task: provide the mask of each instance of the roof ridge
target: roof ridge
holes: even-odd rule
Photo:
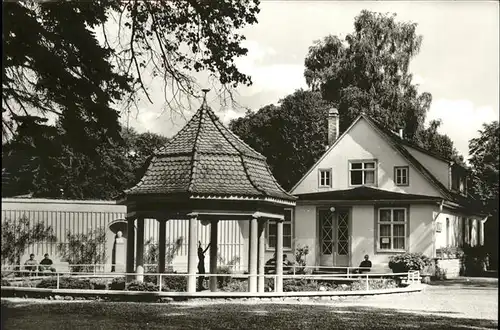
[[[268,195],[268,194],[256,185],[251,178],[247,168],[247,165],[243,157],[243,152],[239,150],[236,147],[226,136],[222,133],[221,128],[216,125],[215,124],[216,129],[220,132],[223,137],[235,150],[239,151],[238,153],[242,163],[243,167],[244,170],[248,180],[253,187],[258,191],[266,196]],[[212,115],[216,118],[214,119],[217,120],[217,116],[216,115],[209,112],[209,116]]]
[[[187,189],[188,192],[193,193],[192,189],[194,181],[195,164],[195,160],[197,153],[197,142],[200,134],[202,122],[203,122],[203,113],[205,109],[203,105],[198,112],[200,112],[200,116],[198,125],[193,143],[191,162],[191,170],[189,183]],[[187,124],[186,127],[188,126]]]
[[[160,154],[171,144],[172,144],[174,139],[183,132],[187,130],[190,125],[190,123],[194,121],[198,112],[203,109],[201,107],[199,110],[195,112],[195,113],[191,118],[184,126],[183,128],[176,133],[173,137],[168,140],[166,144],[154,151],[154,155],[156,153]]]

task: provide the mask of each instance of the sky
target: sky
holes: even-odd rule
[[[300,88],[308,89],[303,75],[305,56],[313,42],[330,34],[343,37],[353,31],[354,18],[364,9],[385,13],[397,13],[396,20],[411,21],[418,24],[417,33],[424,36],[420,52],[412,61],[410,69],[419,85],[419,91],[432,93],[433,100],[426,120],[441,119],[440,133],[447,134],[454,142],[456,148],[467,160],[468,156],[468,140],[478,136],[483,123],[489,123],[499,118],[499,4],[495,1],[412,1],[261,1],[261,10],[257,17],[258,23],[240,30],[247,39],[244,44],[249,50],[248,54],[236,61],[238,68],[252,77],[253,83],[252,87],[237,87],[237,98],[239,104],[254,111],[268,104],[274,104],[287,95]],[[192,114],[187,112],[184,116],[171,116],[163,112],[163,93],[158,91],[159,87],[152,85],[154,104],[142,104],[138,112],[128,118],[130,124],[140,132],[149,131],[171,137],[185,124]],[[221,108],[220,104],[210,93],[208,99],[211,106],[226,124],[232,119],[244,115],[244,109]]]

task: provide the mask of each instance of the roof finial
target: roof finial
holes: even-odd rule
[[[203,97],[203,101],[202,106],[207,106],[207,102],[206,99],[207,93],[211,90],[209,89],[202,89],[203,94],[204,93]]]

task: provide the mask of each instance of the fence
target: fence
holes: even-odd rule
[[[170,277],[185,277],[185,278],[202,276],[206,278],[214,277],[219,278],[236,278],[249,280],[251,276],[257,279],[262,278],[272,280],[273,286],[275,293],[277,288],[276,281],[280,275],[272,274],[253,275],[249,274],[233,274],[210,273],[204,274],[168,273],[146,272],[143,274],[120,272],[96,272],[97,266],[110,266],[108,265],[95,265],[94,272],[87,272],[81,271],[77,272],[65,271],[57,271],[54,273],[43,273],[39,271],[20,270],[10,269],[2,269],[2,286],[6,278],[4,274],[8,275],[14,273],[19,276],[8,278],[13,282],[18,282],[29,285],[28,281],[56,277],[56,289],[60,289],[60,282],[62,278],[74,277],[93,278],[111,278],[128,276],[131,277],[141,276],[143,278],[146,276],[152,276],[157,278],[158,290],[153,292],[162,292],[163,280]],[[419,271],[411,271],[400,273],[356,273],[352,270],[360,267],[320,267],[324,269],[329,268],[335,270],[342,270],[342,273],[302,274],[298,274],[294,271],[289,274],[284,274],[280,276],[285,280],[290,279],[312,280],[333,281],[356,281],[365,283],[365,291],[370,291],[370,280],[385,278],[398,278],[405,281],[409,284],[414,284],[420,282],[420,275]],[[92,265],[70,265],[70,267],[75,267],[90,266]],[[299,267],[302,268],[320,268],[315,266]],[[13,268],[20,267],[15,265],[9,267]],[[107,286],[105,290],[110,290]]]

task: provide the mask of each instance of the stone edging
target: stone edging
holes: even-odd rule
[[[286,292],[280,293],[270,292],[260,293],[238,292],[198,292],[194,293],[180,292],[153,292],[110,290],[84,290],[62,289],[33,288],[15,287],[1,287],[1,297],[15,297],[44,298],[54,300],[63,300],[108,299],[124,301],[141,299],[139,300],[180,301],[198,299],[207,299],[214,300],[218,299],[245,300],[254,298],[273,301],[290,298],[328,299],[334,299],[339,297],[358,296],[369,296],[385,294],[394,294],[418,292],[422,291],[424,286],[417,284],[403,288],[384,289],[365,291],[333,291],[311,292]]]

